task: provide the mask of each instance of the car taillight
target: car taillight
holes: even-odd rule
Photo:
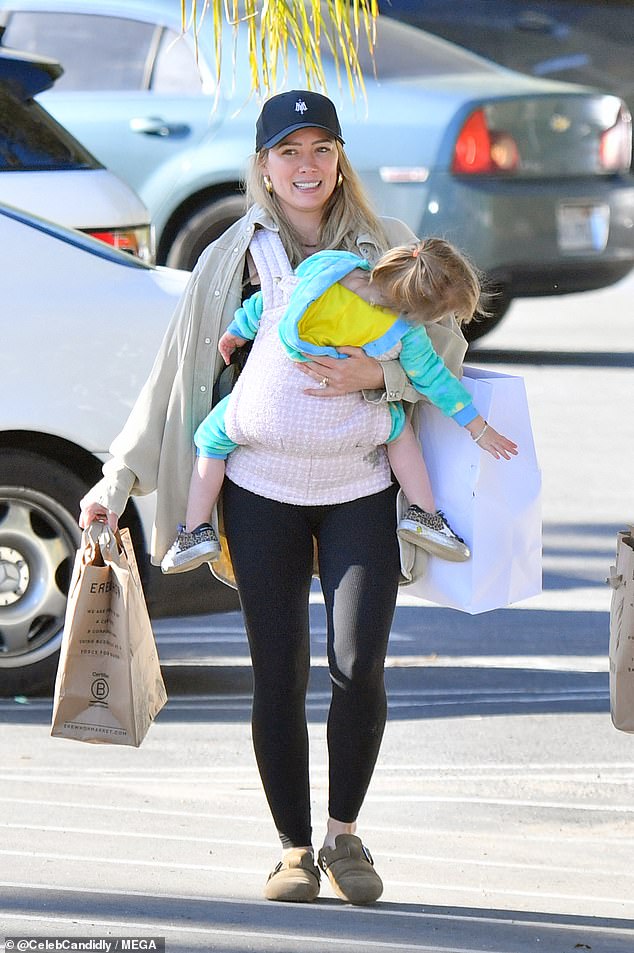
[[[627,108],[621,107],[614,125],[601,134],[599,153],[600,161],[602,169],[612,172],[627,171],[630,166],[632,155],[632,118]]]
[[[154,263],[154,250],[153,233],[150,226],[143,226],[135,228],[102,230],[89,230],[90,235],[120,250],[133,254],[147,263]]]
[[[493,131],[489,129],[484,111],[479,108],[468,117],[459,134],[455,144],[452,171],[458,174],[487,174],[514,171],[519,164],[519,152],[516,142],[510,134],[502,131]]]

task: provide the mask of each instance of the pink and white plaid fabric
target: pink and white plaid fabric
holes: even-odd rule
[[[277,332],[277,324],[286,306],[289,284],[282,280],[293,272],[278,235],[261,228],[254,235],[250,247],[260,278],[264,305],[260,325],[249,359],[232,393],[225,417],[226,433],[240,446],[228,456],[226,474],[237,485],[267,498],[299,505],[312,505],[344,502],[381,491],[392,483],[384,444],[391,430],[391,417],[386,404],[370,404],[358,393],[332,398],[319,399],[302,393],[312,383],[284,351]]]

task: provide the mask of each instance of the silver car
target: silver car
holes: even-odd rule
[[[3,320],[0,365],[2,396],[0,403],[0,696],[52,690],[73,560],[80,538],[78,522],[80,499],[99,478],[109,444],[123,424],[149,370],[164,333],[189,277],[187,272],[147,266],[136,257],[108,247],[104,243],[0,203]],[[236,594],[204,572],[204,586],[199,572],[187,574],[191,579],[168,578],[149,566],[147,555],[155,500],[150,496],[130,501],[123,519],[132,532],[152,614],[211,611],[237,607]]]
[[[326,44],[322,47],[329,90],[339,109],[348,152],[379,211],[404,219],[418,235],[442,235],[460,246],[486,274],[492,295],[489,319],[469,328],[473,338],[495,325],[514,297],[559,294],[603,287],[625,276],[634,263],[634,182],[626,175],[631,154],[631,118],[618,96],[509,71],[428,34],[385,17],[378,18],[376,73],[362,42],[360,54],[367,81],[367,101],[339,94],[335,67]],[[237,70],[231,75],[234,38],[230,25],[221,39],[227,76],[216,89],[211,21],[203,20],[197,64],[192,35],[181,36],[180,5],[176,0],[0,0],[0,25],[5,27],[2,42],[59,58],[66,72],[54,88],[40,97],[50,111],[110,168],[128,181],[150,208],[157,235],[159,261],[190,269],[203,248],[243,211],[241,181],[253,140],[258,103],[250,95],[245,31],[241,30],[235,51]],[[292,55],[285,84],[290,88],[303,84]]]

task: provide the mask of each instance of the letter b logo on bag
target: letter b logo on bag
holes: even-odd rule
[[[93,681],[91,685],[91,693],[94,699],[99,702],[105,702],[110,692],[108,681],[104,676],[97,676]]]

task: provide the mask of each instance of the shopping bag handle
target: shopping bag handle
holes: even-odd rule
[[[616,572],[616,566],[610,566],[610,575],[607,577],[606,582],[612,589],[617,590],[622,585],[623,581],[623,575]]]
[[[85,562],[92,562],[98,555],[102,558],[102,553],[108,551],[118,553],[123,549],[118,530],[114,531],[107,522],[99,520],[94,520],[84,529],[83,534],[82,547],[85,551]]]

